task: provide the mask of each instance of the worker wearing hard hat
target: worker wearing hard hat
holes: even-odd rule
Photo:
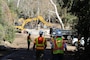
[[[43,31],[39,31],[39,37],[35,38],[34,43],[34,49],[36,45],[36,60],[44,59],[43,58],[44,54],[44,48],[45,50],[47,43],[46,45],[46,41],[45,38],[41,35],[43,35]]]
[[[60,30],[56,30],[55,33],[56,31],[56,38],[52,41],[53,43],[53,53],[52,51],[53,55],[53,60],[63,60],[64,52],[64,47],[66,51],[67,50],[66,45],[62,37],[62,34]]]

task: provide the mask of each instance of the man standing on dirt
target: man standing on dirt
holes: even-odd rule
[[[30,35],[31,37],[31,33],[29,33],[27,37],[27,43],[28,47],[27,50],[29,50],[31,39]]]
[[[47,43],[46,45],[46,41],[45,38],[41,35],[43,35],[43,32],[41,30],[39,33],[39,37],[35,38],[34,45],[34,49],[36,45],[36,60],[43,60],[44,52],[44,48],[45,50]]]
[[[64,49],[67,51],[66,43],[65,42],[63,38],[62,39],[62,34],[60,30],[56,30],[56,38],[52,40],[53,44],[53,49],[52,47],[53,51],[52,54],[53,52],[53,60],[63,60],[64,54]]]

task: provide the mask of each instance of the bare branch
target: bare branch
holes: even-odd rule
[[[19,6],[20,0],[18,0],[17,5],[17,9]]]
[[[55,11],[47,10],[52,13],[57,13]]]
[[[56,15],[58,18],[61,25],[61,28],[64,29],[64,25],[58,13],[57,8],[54,2],[52,1],[54,0],[50,0],[51,4],[54,6]]]

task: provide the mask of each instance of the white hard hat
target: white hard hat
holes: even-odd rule
[[[56,32],[53,32],[52,35],[53,37],[56,36]]]
[[[61,32],[59,33],[57,33],[56,36],[62,36]]]
[[[41,30],[40,29],[39,34],[43,34],[43,31]]]
[[[57,33],[53,32],[52,34],[55,35]]]
[[[56,30],[56,36],[62,36],[62,34],[61,30]]]

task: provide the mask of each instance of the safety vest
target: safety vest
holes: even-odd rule
[[[43,37],[40,37],[36,38],[36,49],[41,50],[43,50],[45,46],[45,38]],[[39,39],[40,39],[40,40],[39,41]]]
[[[56,38],[56,40],[54,40],[54,45],[53,50],[53,54],[63,54],[64,52],[64,42],[62,38]]]
[[[28,35],[27,40],[28,43],[29,41],[30,43],[31,39]]]

